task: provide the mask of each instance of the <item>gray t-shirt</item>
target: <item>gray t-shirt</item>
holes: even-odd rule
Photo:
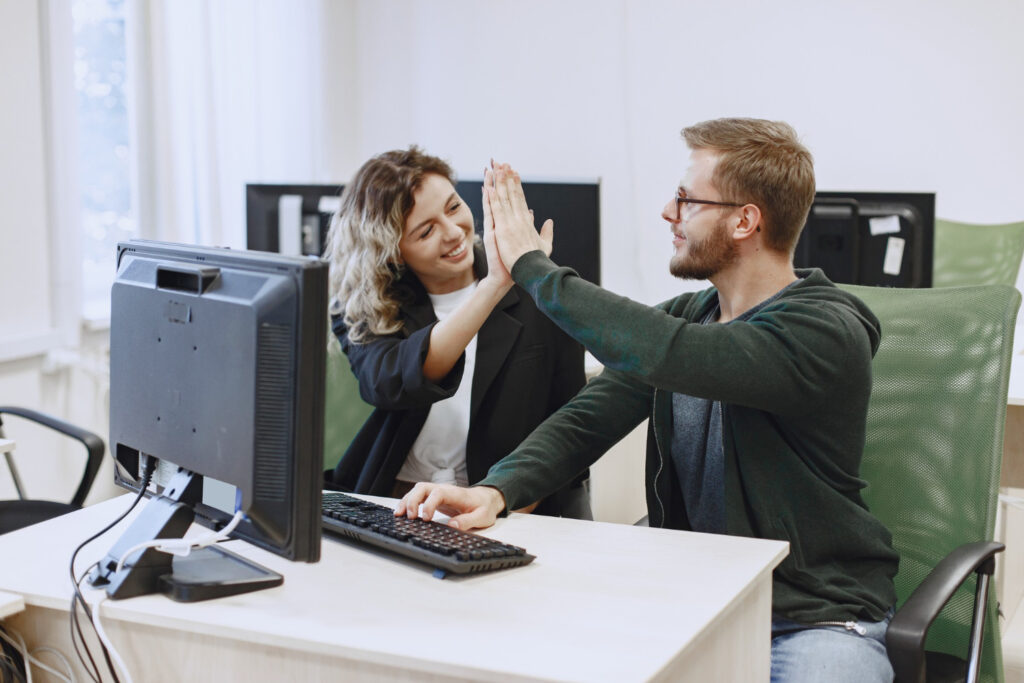
[[[724,476],[724,454],[722,438],[722,409],[721,402],[675,393],[673,398],[673,431],[671,443],[671,457],[680,485],[688,519],[693,531],[722,534],[726,532]],[[769,304],[795,283],[791,283],[777,293],[726,324],[747,320],[764,307]],[[717,304],[699,324],[715,324],[721,313]]]

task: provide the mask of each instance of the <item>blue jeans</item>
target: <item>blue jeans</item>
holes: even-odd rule
[[[826,681],[833,683],[892,683],[894,675],[885,648],[885,632],[892,615],[891,611],[882,622],[854,622],[856,628],[848,629],[843,626],[809,626],[774,616],[772,620],[771,683],[815,683]]]

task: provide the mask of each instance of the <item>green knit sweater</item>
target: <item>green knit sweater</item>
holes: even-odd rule
[[[896,600],[892,580],[899,562],[888,531],[868,510],[859,492],[866,484],[859,476],[871,382],[871,361],[881,335],[878,320],[858,298],[835,287],[820,270],[797,271],[802,279],[749,319],[724,325],[696,324],[718,302],[716,289],[685,294],[653,308],[598,288],[535,251],[518,259],[512,278],[532,295],[541,309],[604,364],[605,370],[478,482],[501,489],[510,510],[549,495],[593,463],[593,453],[603,453],[649,416],[646,491],[651,526],[689,529],[669,450],[672,426],[672,392],[722,401],[727,534],[789,541],[790,553],[773,574],[773,612],[801,623],[855,619],[880,620]]]

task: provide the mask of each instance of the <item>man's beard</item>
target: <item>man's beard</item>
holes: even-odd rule
[[[673,256],[669,264],[670,272],[673,276],[685,279],[703,280],[708,279],[735,262],[738,257],[738,250],[729,233],[726,220],[722,219],[715,226],[709,235],[699,242],[687,241],[686,254]]]

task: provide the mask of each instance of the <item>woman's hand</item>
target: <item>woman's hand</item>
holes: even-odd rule
[[[486,195],[483,199],[484,233],[484,245],[487,259],[488,271],[470,298],[462,303],[451,315],[435,325],[431,333],[427,356],[423,364],[424,376],[432,382],[439,382],[449,373],[473,337],[480,329],[494,308],[510,290],[514,283],[497,250],[492,216]]]
[[[539,234],[536,230],[533,213],[527,206],[519,175],[506,164],[494,164],[492,169],[486,170],[484,188],[489,215],[493,226],[497,250],[508,271],[523,254],[536,250],[541,250],[547,255],[551,254],[553,238],[553,221],[549,219],[545,221]]]
[[[497,286],[507,292],[511,288],[513,283],[510,273],[500,257],[494,234],[494,224],[486,191],[486,183],[482,190],[483,223],[484,231],[483,241],[487,259],[488,273],[485,279],[493,282]],[[485,178],[488,173],[485,169]]]

